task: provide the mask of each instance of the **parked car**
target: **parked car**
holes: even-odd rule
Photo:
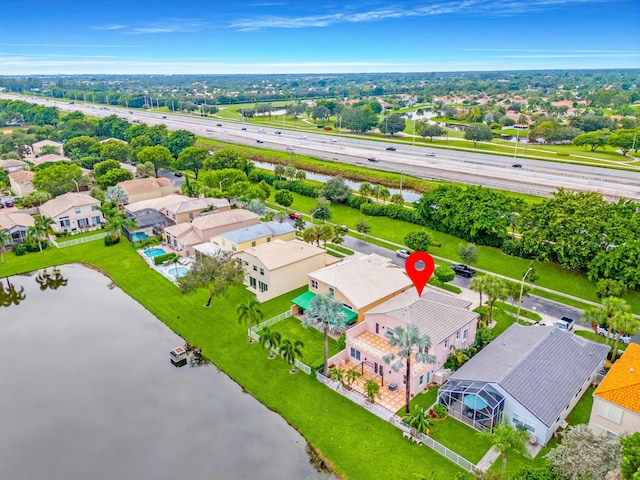
[[[599,327],[598,325],[597,330],[598,335],[605,336],[606,336],[608,331],[607,328],[600,326]]]
[[[390,146],[385,149],[388,151],[395,151],[396,149],[396,147]]]
[[[559,320],[554,323],[555,324],[553,325],[562,330],[571,331],[573,328],[575,324],[575,320],[571,318],[566,316],[562,316]]]
[[[453,269],[456,274],[466,277],[472,277],[476,274],[475,270],[465,265],[461,264],[454,264],[449,266],[449,268]]]
[[[301,213],[297,212],[291,212],[293,213],[289,213],[288,216],[291,219],[300,219],[302,217]]]
[[[406,250],[397,250],[396,252],[396,256],[404,259],[408,258],[410,256],[410,252],[409,252]]]
[[[4,202],[4,206],[8,208],[14,207],[14,204],[12,200],[7,200]]]
[[[631,337],[628,335],[622,335],[619,340],[621,343],[625,344],[629,344],[631,341]]]
[[[176,172],[173,174],[177,177],[181,177],[184,175],[180,172]]]
[[[349,227],[345,225],[341,225],[340,228],[341,228],[343,232],[347,232],[349,231]]]
[[[522,168],[522,165],[517,163],[516,164],[512,164],[512,168]]]
[[[374,157],[369,157],[367,160],[371,162],[378,162],[378,159]]]

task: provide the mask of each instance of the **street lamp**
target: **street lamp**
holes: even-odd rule
[[[525,273],[524,274],[521,281],[521,286],[518,304],[517,315],[516,322],[518,322],[519,321],[521,305],[524,287],[524,282],[527,276],[533,269],[533,267],[529,267]]]
[[[314,218],[315,213],[316,213],[321,210],[323,209],[321,208],[319,208],[310,213],[310,217],[312,218],[312,223],[313,221],[314,219],[315,221],[315,216]]]
[[[71,179],[75,185],[76,187],[76,192],[80,193],[79,192],[79,187],[78,183],[75,179]]]
[[[224,179],[219,182],[219,189],[222,193],[222,184],[226,181],[230,179],[231,178],[226,178]]]

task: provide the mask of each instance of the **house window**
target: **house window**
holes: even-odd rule
[[[616,406],[600,401],[598,405],[597,416],[604,418],[617,424],[620,424],[622,419],[623,410]]]
[[[424,381],[424,375],[421,375],[419,378],[419,385],[423,385]]]
[[[260,292],[266,292],[268,289],[268,285],[262,282],[258,282],[258,288]]]
[[[258,270],[256,265],[253,265],[253,271],[256,271],[257,273]]]
[[[379,323],[376,323],[375,326],[375,333],[378,334],[379,334],[379,327],[380,327]]]
[[[449,339],[445,339],[444,343],[444,347],[445,349],[449,347]]]
[[[92,211],[98,211],[98,205],[92,205],[91,208]]]
[[[330,287],[329,288],[329,293],[332,298],[333,296],[334,298],[335,294],[334,288]]]
[[[460,331],[457,331],[456,334],[456,339],[460,339]]]
[[[315,280],[311,280],[311,288],[315,290],[319,289],[318,288],[318,282]]]
[[[189,218],[191,221],[194,217],[193,213],[191,211],[189,214]]]
[[[93,216],[92,218],[91,216],[92,224],[93,225],[100,225],[101,221],[99,216]]]
[[[264,275],[264,269],[262,268],[260,268],[260,274],[263,275]]]
[[[519,415],[514,413],[513,416],[513,423],[517,426],[518,426],[522,427],[531,432],[535,432],[535,423]]]
[[[248,264],[249,263],[245,260],[241,261],[243,262],[243,265],[247,266]]]
[[[252,242],[251,246],[254,247],[256,246],[256,241],[252,241]]]
[[[79,228],[85,228],[89,226],[89,219],[85,218],[82,218],[77,220],[77,224]]]
[[[61,217],[60,220],[60,225],[62,228],[66,228],[70,227],[70,222],[69,217]]]
[[[268,244],[271,240],[271,237],[267,237],[267,240],[266,240]]]
[[[463,333],[463,339],[467,339],[468,335],[468,330],[464,330]]]
[[[81,209],[77,208],[79,209],[75,209],[75,214],[79,214],[81,213]]]
[[[351,347],[350,350],[350,356],[355,359],[359,361],[361,357],[361,352],[357,350],[353,347]]]
[[[257,283],[255,278],[251,277],[249,277],[249,285],[250,287],[255,289]]]
[[[238,245],[234,244],[232,246],[232,251],[235,251],[233,252],[237,251],[237,246]]]

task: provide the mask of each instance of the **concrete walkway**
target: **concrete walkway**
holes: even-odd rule
[[[500,453],[493,445],[476,465],[477,469],[483,472],[485,472],[491,467],[498,457],[500,457]]]

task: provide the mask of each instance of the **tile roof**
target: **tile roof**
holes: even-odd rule
[[[62,147],[63,145],[62,143],[54,141],[47,139],[39,141],[33,143],[33,147],[42,147],[47,146]]]
[[[23,161],[14,159],[7,159],[5,160],[0,160],[0,168],[5,169],[16,167],[18,167],[23,168],[28,167],[29,164]]]
[[[129,196],[157,190],[168,187],[173,187],[171,180],[163,177],[153,178],[153,177],[147,178],[128,180],[116,184],[122,187]]]
[[[72,160],[66,156],[54,154],[48,154],[43,156],[42,156],[31,159],[32,163],[35,165],[39,165],[48,162],[53,162],[64,161],[71,162]]]
[[[552,424],[579,390],[587,378],[604,363],[609,347],[582,338],[570,332],[566,332],[551,326],[524,326],[515,323],[494,340],[457,371],[449,377],[453,380],[467,380],[497,383],[519,403],[548,426]]]
[[[433,345],[437,345],[470,323],[477,321],[479,314],[467,309],[472,303],[449,295],[438,293],[427,289],[419,299],[415,289],[410,289],[396,296],[367,312],[365,316],[384,313],[406,324],[412,323],[418,326],[421,334],[429,336]]]
[[[235,210],[221,211],[216,211],[194,218],[191,223],[196,229],[204,230],[232,224],[249,220],[255,220],[256,224],[259,222],[259,215],[244,209],[233,209]]]
[[[210,198],[193,198],[187,197],[187,199],[173,204],[169,204],[165,207],[167,211],[177,214],[199,210],[203,210],[212,206],[218,209],[228,207],[230,206],[228,199]]]
[[[87,194],[73,192],[72,191],[49,200],[39,207],[40,213],[53,219],[72,208],[90,205],[100,205],[100,201],[93,197]]]
[[[288,223],[283,223],[273,222],[266,222],[251,226],[233,230],[223,233],[220,236],[235,243],[240,243],[275,235],[280,235],[294,231],[294,227]]]
[[[640,345],[631,342],[627,347],[623,355],[615,362],[594,393],[594,395],[610,402],[640,414]]]
[[[4,212],[0,211],[0,228],[9,230],[17,226],[28,227],[32,227],[36,224],[32,216],[26,213],[22,212]]]
[[[12,179],[18,184],[23,184],[29,182],[33,182],[35,176],[34,172],[25,170],[20,170],[12,172],[7,175]]]
[[[149,209],[160,210],[168,206],[182,202],[189,201],[191,198],[187,196],[176,194],[171,194],[163,197],[149,199],[131,203],[125,207],[127,211],[134,212],[145,209]]]
[[[411,281],[404,271],[392,263],[390,259],[374,254],[360,256],[356,258],[344,259],[343,261],[316,271],[309,274],[309,277],[331,286],[342,293],[349,301],[355,309],[359,309],[371,304],[385,297],[407,289],[413,285]]]
[[[254,257],[262,263],[268,270],[272,271],[277,269],[317,255],[327,255],[324,249],[306,243],[299,240],[284,241],[279,239],[247,249],[239,255],[246,255]]]

